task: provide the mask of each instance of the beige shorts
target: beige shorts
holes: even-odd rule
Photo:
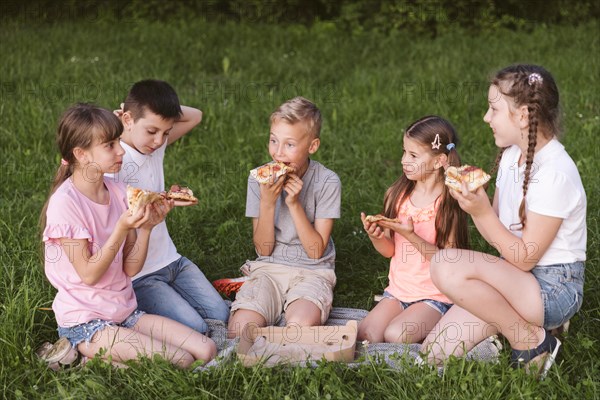
[[[317,306],[321,312],[321,323],[324,324],[328,317],[331,310],[333,299],[333,289],[336,283],[335,270],[327,269],[319,269],[315,270],[272,263],[253,261],[248,261],[241,269],[251,278],[244,283],[231,307],[231,314],[239,309],[255,311],[264,317],[268,325],[275,325],[283,313],[293,301],[300,299],[308,300]]]

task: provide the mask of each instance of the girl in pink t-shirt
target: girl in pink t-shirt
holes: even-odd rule
[[[119,119],[108,110],[86,104],[78,104],[68,109],[63,115],[58,127],[57,140],[62,160],[41,218],[45,248],[45,273],[50,282],[58,291],[53,303],[60,339],[45,355],[60,353],[59,347],[69,344],[87,357],[99,356],[119,362],[158,354],[178,366],[189,366],[196,360],[208,361],[216,355],[216,347],[212,340],[188,327],[166,318],[137,311],[137,304],[130,277],[139,272],[145,261],[151,229],[163,220],[174,204],[165,200],[157,205],[149,205],[132,216],[127,210],[126,193],[123,186],[104,178],[104,173],[115,173],[120,170],[124,151],[119,142],[123,127]]]
[[[451,301],[437,289],[430,278],[430,260],[439,249],[451,247],[468,248],[468,236],[466,215],[451,196],[444,182],[444,168],[450,165],[460,167],[460,159],[456,149],[458,140],[456,132],[449,122],[437,116],[426,116],[416,121],[406,129],[403,140],[404,149],[402,159],[403,174],[386,192],[384,203],[384,216],[399,221],[395,222],[384,221],[370,222],[366,220],[365,213],[360,213],[364,228],[377,251],[385,257],[391,257],[388,287],[384,290],[384,297],[359,325],[358,339],[373,342],[394,342],[411,343],[420,342],[430,332],[441,317],[451,306]]]

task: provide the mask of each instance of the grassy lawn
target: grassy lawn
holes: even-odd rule
[[[374,34],[348,35],[323,22],[311,28],[175,22],[151,23],[129,20],[118,24],[100,19],[44,25],[4,24],[0,29],[0,163],[0,381],[2,398],[128,398],[133,399],[182,398],[328,398],[484,399],[523,398],[599,398],[598,360],[600,344],[600,214],[597,134],[600,129],[600,50],[598,22],[577,27],[550,27],[522,33],[508,32],[474,35],[458,32],[429,40],[402,34],[380,36]],[[384,192],[400,172],[401,130],[414,120],[431,112],[446,117],[456,126],[463,143],[458,149],[465,161],[489,169],[496,152],[489,128],[481,121],[486,108],[487,78],[493,71],[517,61],[541,64],[552,72],[561,90],[566,148],[577,163],[588,195],[588,255],[584,305],[573,319],[557,364],[543,383],[508,368],[507,351],[499,364],[480,364],[453,359],[442,378],[432,371],[407,366],[405,373],[372,363],[354,371],[335,363],[324,363],[317,368],[244,368],[235,362],[201,374],[176,370],[163,362],[145,360],[127,370],[114,370],[98,362],[87,368],[52,372],[36,359],[33,350],[44,341],[57,339],[53,314],[39,307],[50,307],[55,292],[43,275],[37,219],[60,159],[53,142],[58,115],[71,103],[87,100],[108,108],[117,107],[134,81],[150,77],[168,80],[176,89],[183,103],[203,109],[204,122],[166,152],[166,182],[187,184],[197,193],[201,203],[196,208],[178,209],[169,216],[169,229],[180,252],[196,262],[210,279],[238,275],[238,268],[246,259],[254,257],[250,222],[244,217],[247,170],[269,160],[267,148],[269,114],[284,100],[300,94],[317,102],[324,116],[321,147],[315,158],[338,173],[343,183],[342,215],[333,232],[337,253],[335,305],[370,309],[374,293],[381,293],[386,284],[388,261],[377,254],[361,229],[359,212],[380,212]],[[474,230],[473,245],[478,250],[490,250]]]

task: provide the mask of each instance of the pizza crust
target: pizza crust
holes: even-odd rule
[[[480,168],[468,165],[464,165],[458,168],[453,166],[448,167],[445,172],[445,184],[452,189],[456,191],[462,191],[462,182],[466,182],[469,191],[473,192],[490,180],[491,176]]]
[[[250,176],[254,179],[261,184],[267,184],[271,182],[276,182],[278,178],[287,174],[288,173],[294,172],[294,168],[287,165],[282,162],[272,161],[268,163],[253,169],[250,172]]]
[[[373,223],[376,222],[381,221],[397,223],[400,222],[396,219],[392,219],[379,214],[377,215],[370,215],[366,216],[365,221]]]

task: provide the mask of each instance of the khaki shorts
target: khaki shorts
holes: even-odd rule
[[[331,310],[333,299],[333,289],[336,283],[335,270],[327,269],[321,269],[313,270],[279,264],[254,261],[248,261],[241,269],[251,278],[244,283],[231,307],[231,314],[239,309],[255,311],[264,317],[268,325],[275,325],[280,318],[282,314],[293,301],[300,299],[308,300],[317,306],[321,312],[321,323],[324,324],[328,317]]]

